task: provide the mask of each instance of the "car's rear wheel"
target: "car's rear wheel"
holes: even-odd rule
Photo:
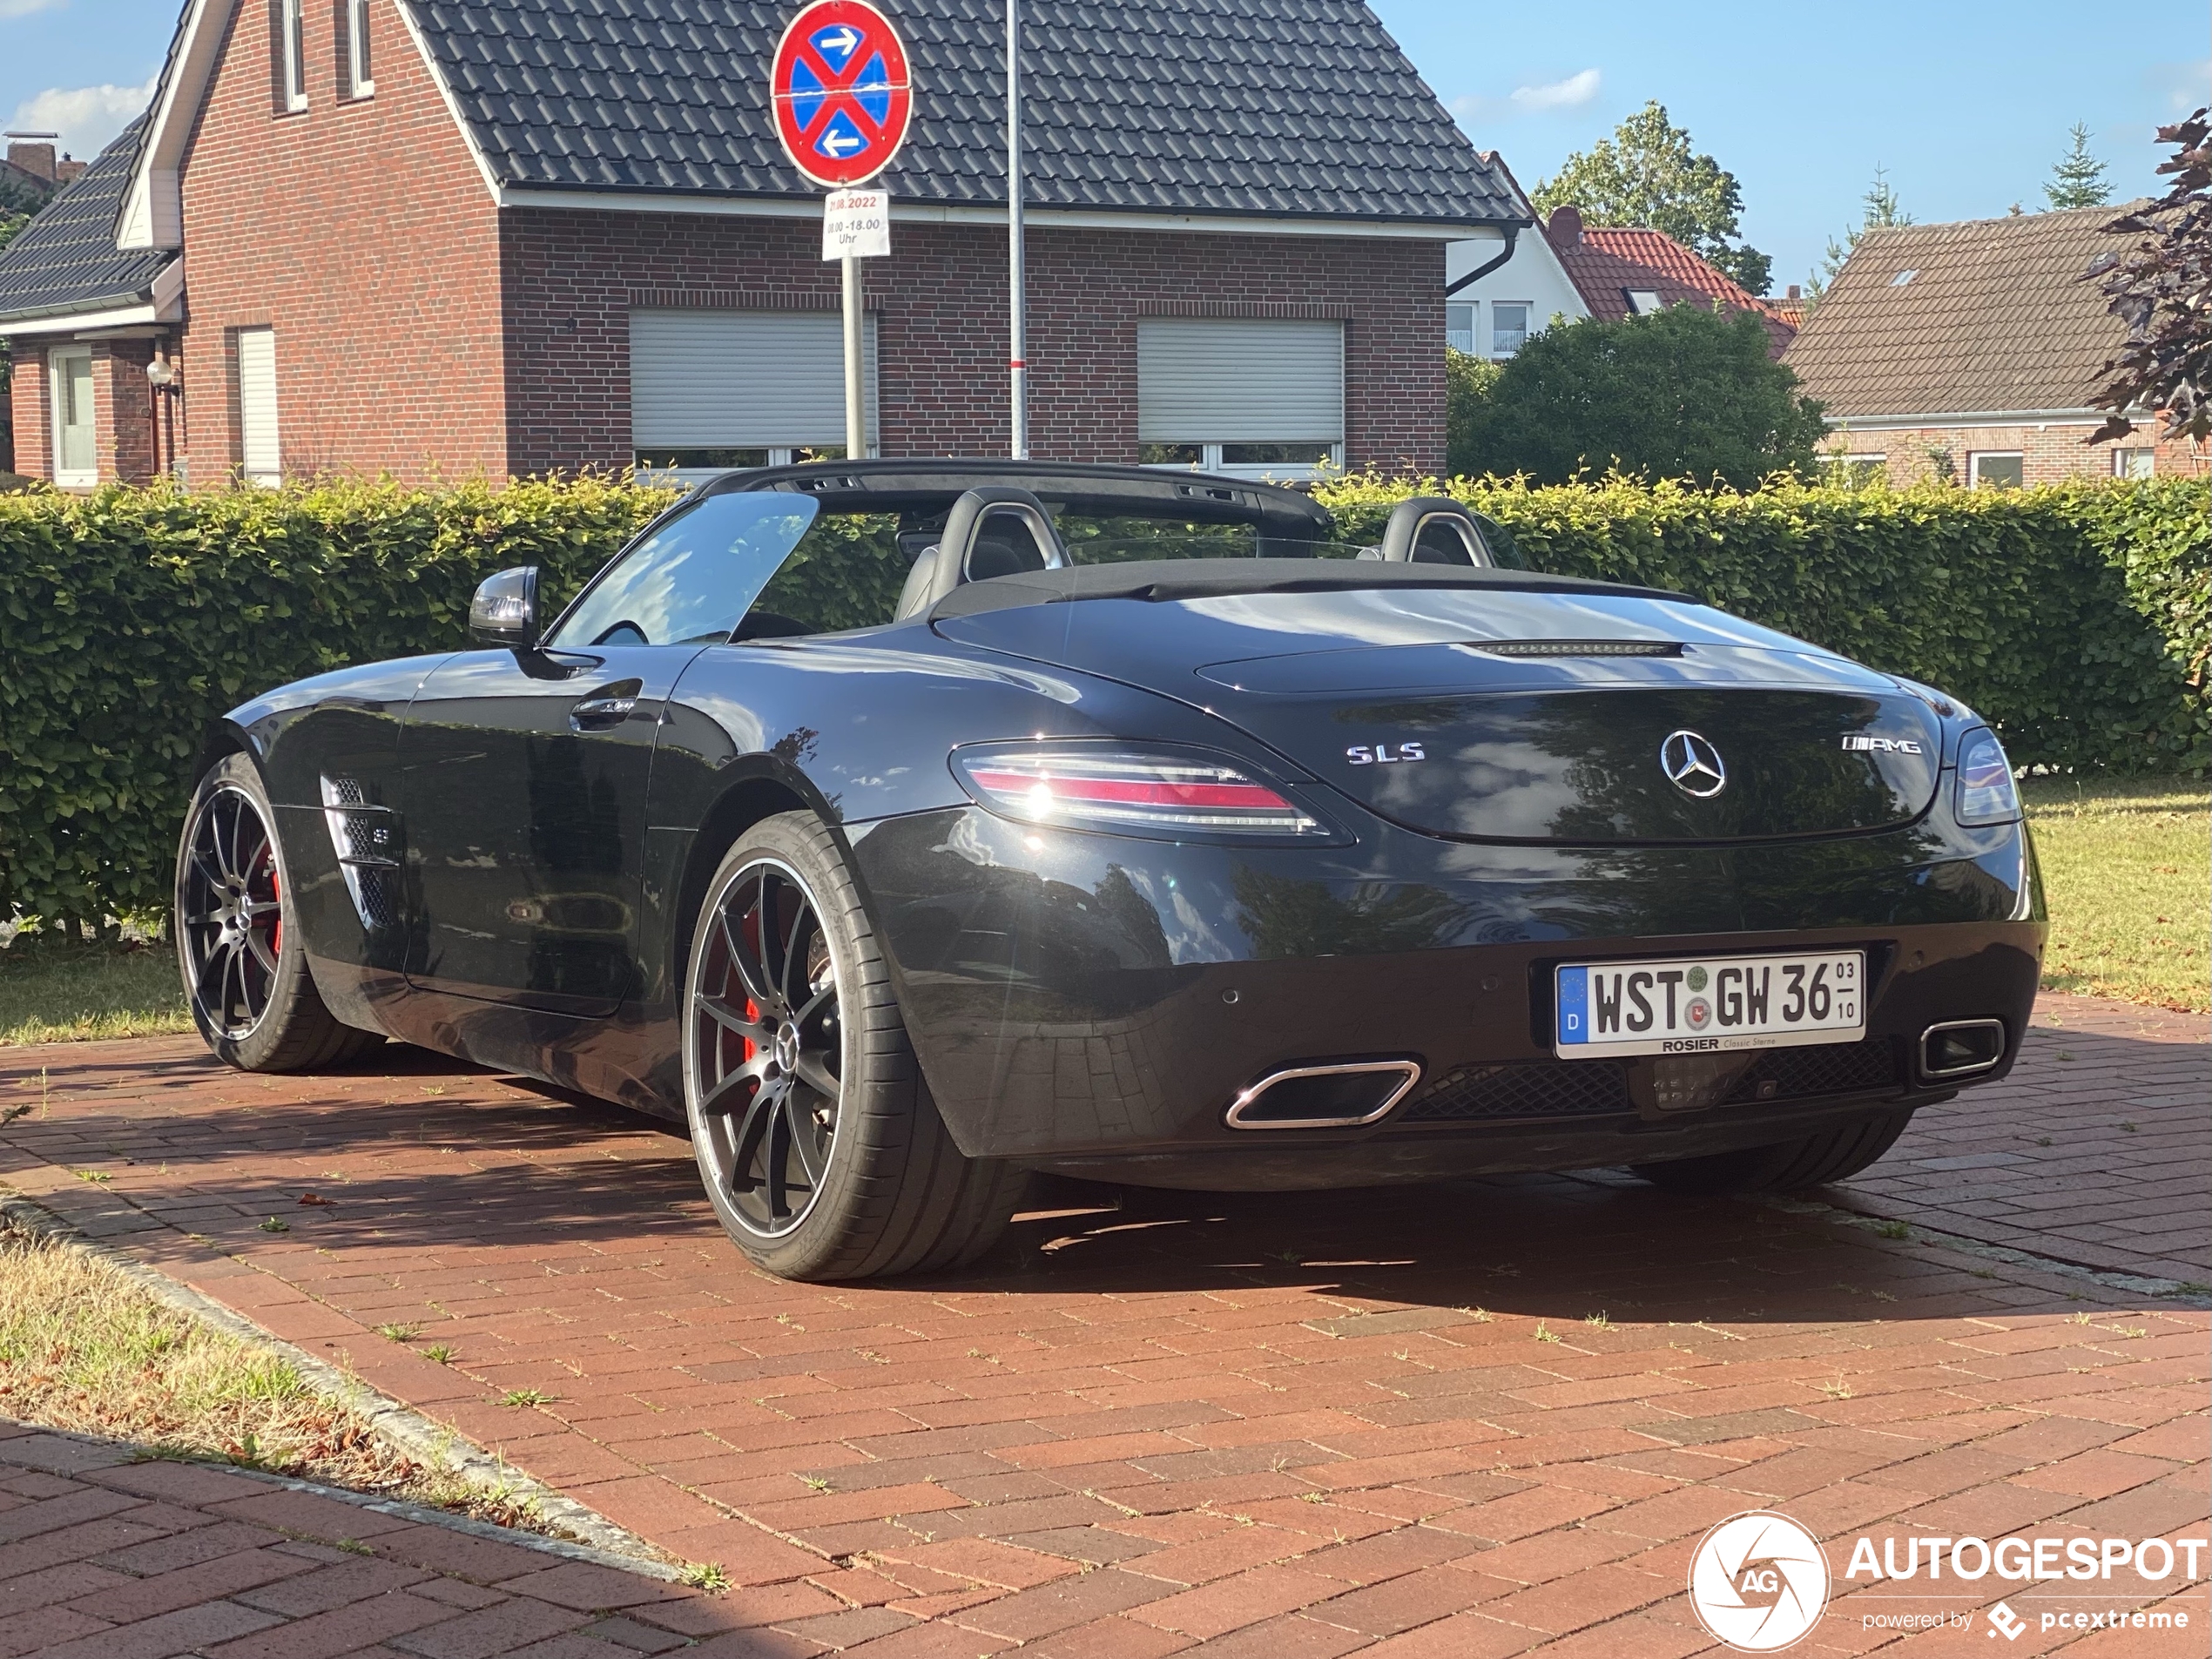
[[[1717,1195],[1793,1191],[1838,1181],[1867,1169],[1889,1151],[1910,1121],[1911,1112],[1888,1111],[1858,1117],[1806,1136],[1769,1145],[1675,1161],[1632,1166],[1634,1174],[1664,1190],[1689,1194]]]
[[[314,987],[295,922],[295,906],[273,813],[259,777],[246,757],[233,754],[210,771],[195,792],[180,840],[174,896],[174,931],[184,986],[195,1022],[211,1049],[229,1065],[252,1071],[288,1071],[339,1064],[383,1043],[383,1036],[346,1027],[330,1014]]]
[[[820,1281],[952,1269],[980,1258],[1001,1235],[1027,1181],[1022,1170],[961,1155],[941,1120],[914,1058],[881,954],[851,875],[828,829],[809,813],[768,819],[745,833],[716,869],[699,914],[685,981],[684,1057],[687,1114],[703,1181],[725,1230],[752,1261],[783,1278]]]

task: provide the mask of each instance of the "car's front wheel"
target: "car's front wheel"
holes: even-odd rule
[[[846,1279],[954,1268],[981,1257],[1002,1232],[1027,1179],[1015,1167],[962,1156],[942,1122],[914,1058],[875,936],[833,837],[813,814],[794,812],[765,820],[744,833],[714,873],[698,916],[685,982],[684,1076],[689,1122],[701,1176],[719,1220],[750,1259],[781,1278],[808,1280]]]
[[[1634,1174],[1662,1189],[1688,1194],[1717,1195],[1793,1191],[1843,1180],[1868,1168],[1888,1152],[1911,1120],[1910,1111],[1886,1111],[1866,1115],[1784,1143],[1690,1158],[1632,1166]]]
[[[181,836],[174,893],[173,928],[186,997],[197,1027],[211,1049],[226,1063],[249,1071],[292,1071],[341,1064],[384,1043],[384,1036],[346,1027],[329,1013],[313,982],[296,922],[296,910],[273,812],[258,774],[246,757],[233,753],[211,770],[196,790]]]

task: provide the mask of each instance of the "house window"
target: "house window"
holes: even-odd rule
[[[673,475],[675,482],[715,471],[846,458],[842,320],[834,313],[640,309],[630,314],[633,462],[642,470]],[[877,416],[876,318],[865,319],[863,373],[867,423],[873,435]]]
[[[278,416],[278,393],[273,329],[260,327],[237,332],[237,352],[241,469],[247,482],[264,487],[277,487],[282,479]]]
[[[98,456],[93,393],[92,354],[89,349],[56,350],[49,358],[54,433],[53,482],[64,487],[87,487],[98,482]]]
[[[1623,291],[1631,314],[1640,316],[1656,313],[1662,308],[1658,291],[1647,289],[1628,289]]]
[[[347,79],[352,96],[358,98],[371,96],[374,91],[369,17],[369,0],[344,0],[347,37]]]
[[[2115,448],[2112,453],[2113,475],[2119,478],[2140,479],[2154,477],[2155,473],[2155,450],[2150,448]]]
[[[1472,302],[1464,304],[1447,303],[1446,311],[1447,347],[1471,356],[1475,349],[1476,306]]]
[[[1288,480],[1308,478],[1344,463],[1344,402],[1343,325],[1332,320],[1143,317],[1137,321],[1138,452],[1143,464],[1203,468]]]
[[[1528,333],[1530,304],[1518,302],[1493,302],[1492,307],[1492,356],[1507,357],[1514,354],[1525,342]]]
[[[2020,452],[1972,452],[1969,457],[1969,475],[1972,487],[2019,489],[2024,486],[2024,455]]]
[[[1821,462],[1831,480],[1857,489],[1887,479],[1887,458],[1885,453],[1831,452],[1821,455]]]
[[[280,71],[283,109],[288,111],[300,111],[308,107],[305,78],[304,0],[280,0],[279,18],[280,36],[279,43]]]

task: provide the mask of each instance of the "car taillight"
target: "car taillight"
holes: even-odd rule
[[[2020,817],[2020,807],[2008,760],[1995,734],[1985,728],[1974,728],[1962,737],[1958,764],[1954,809],[1957,820],[1964,826],[1986,826],[2013,822]]]
[[[1025,822],[1167,839],[1329,839],[1333,833],[1315,817],[1271,786],[1206,751],[1125,747],[1104,744],[1042,742],[966,746],[951,755],[954,771],[979,804],[1002,816]]]

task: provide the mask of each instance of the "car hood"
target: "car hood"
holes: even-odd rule
[[[1106,676],[1203,707],[1377,813],[1408,827],[1456,839],[1588,845],[1748,841],[1865,832],[1912,822],[1932,804],[1941,762],[1941,729],[1928,705],[1890,678],[1814,646],[1697,604],[1615,595],[1395,589],[1379,591],[1250,594],[1165,602],[1116,598],[988,610],[938,620],[940,634],[967,644]]]

